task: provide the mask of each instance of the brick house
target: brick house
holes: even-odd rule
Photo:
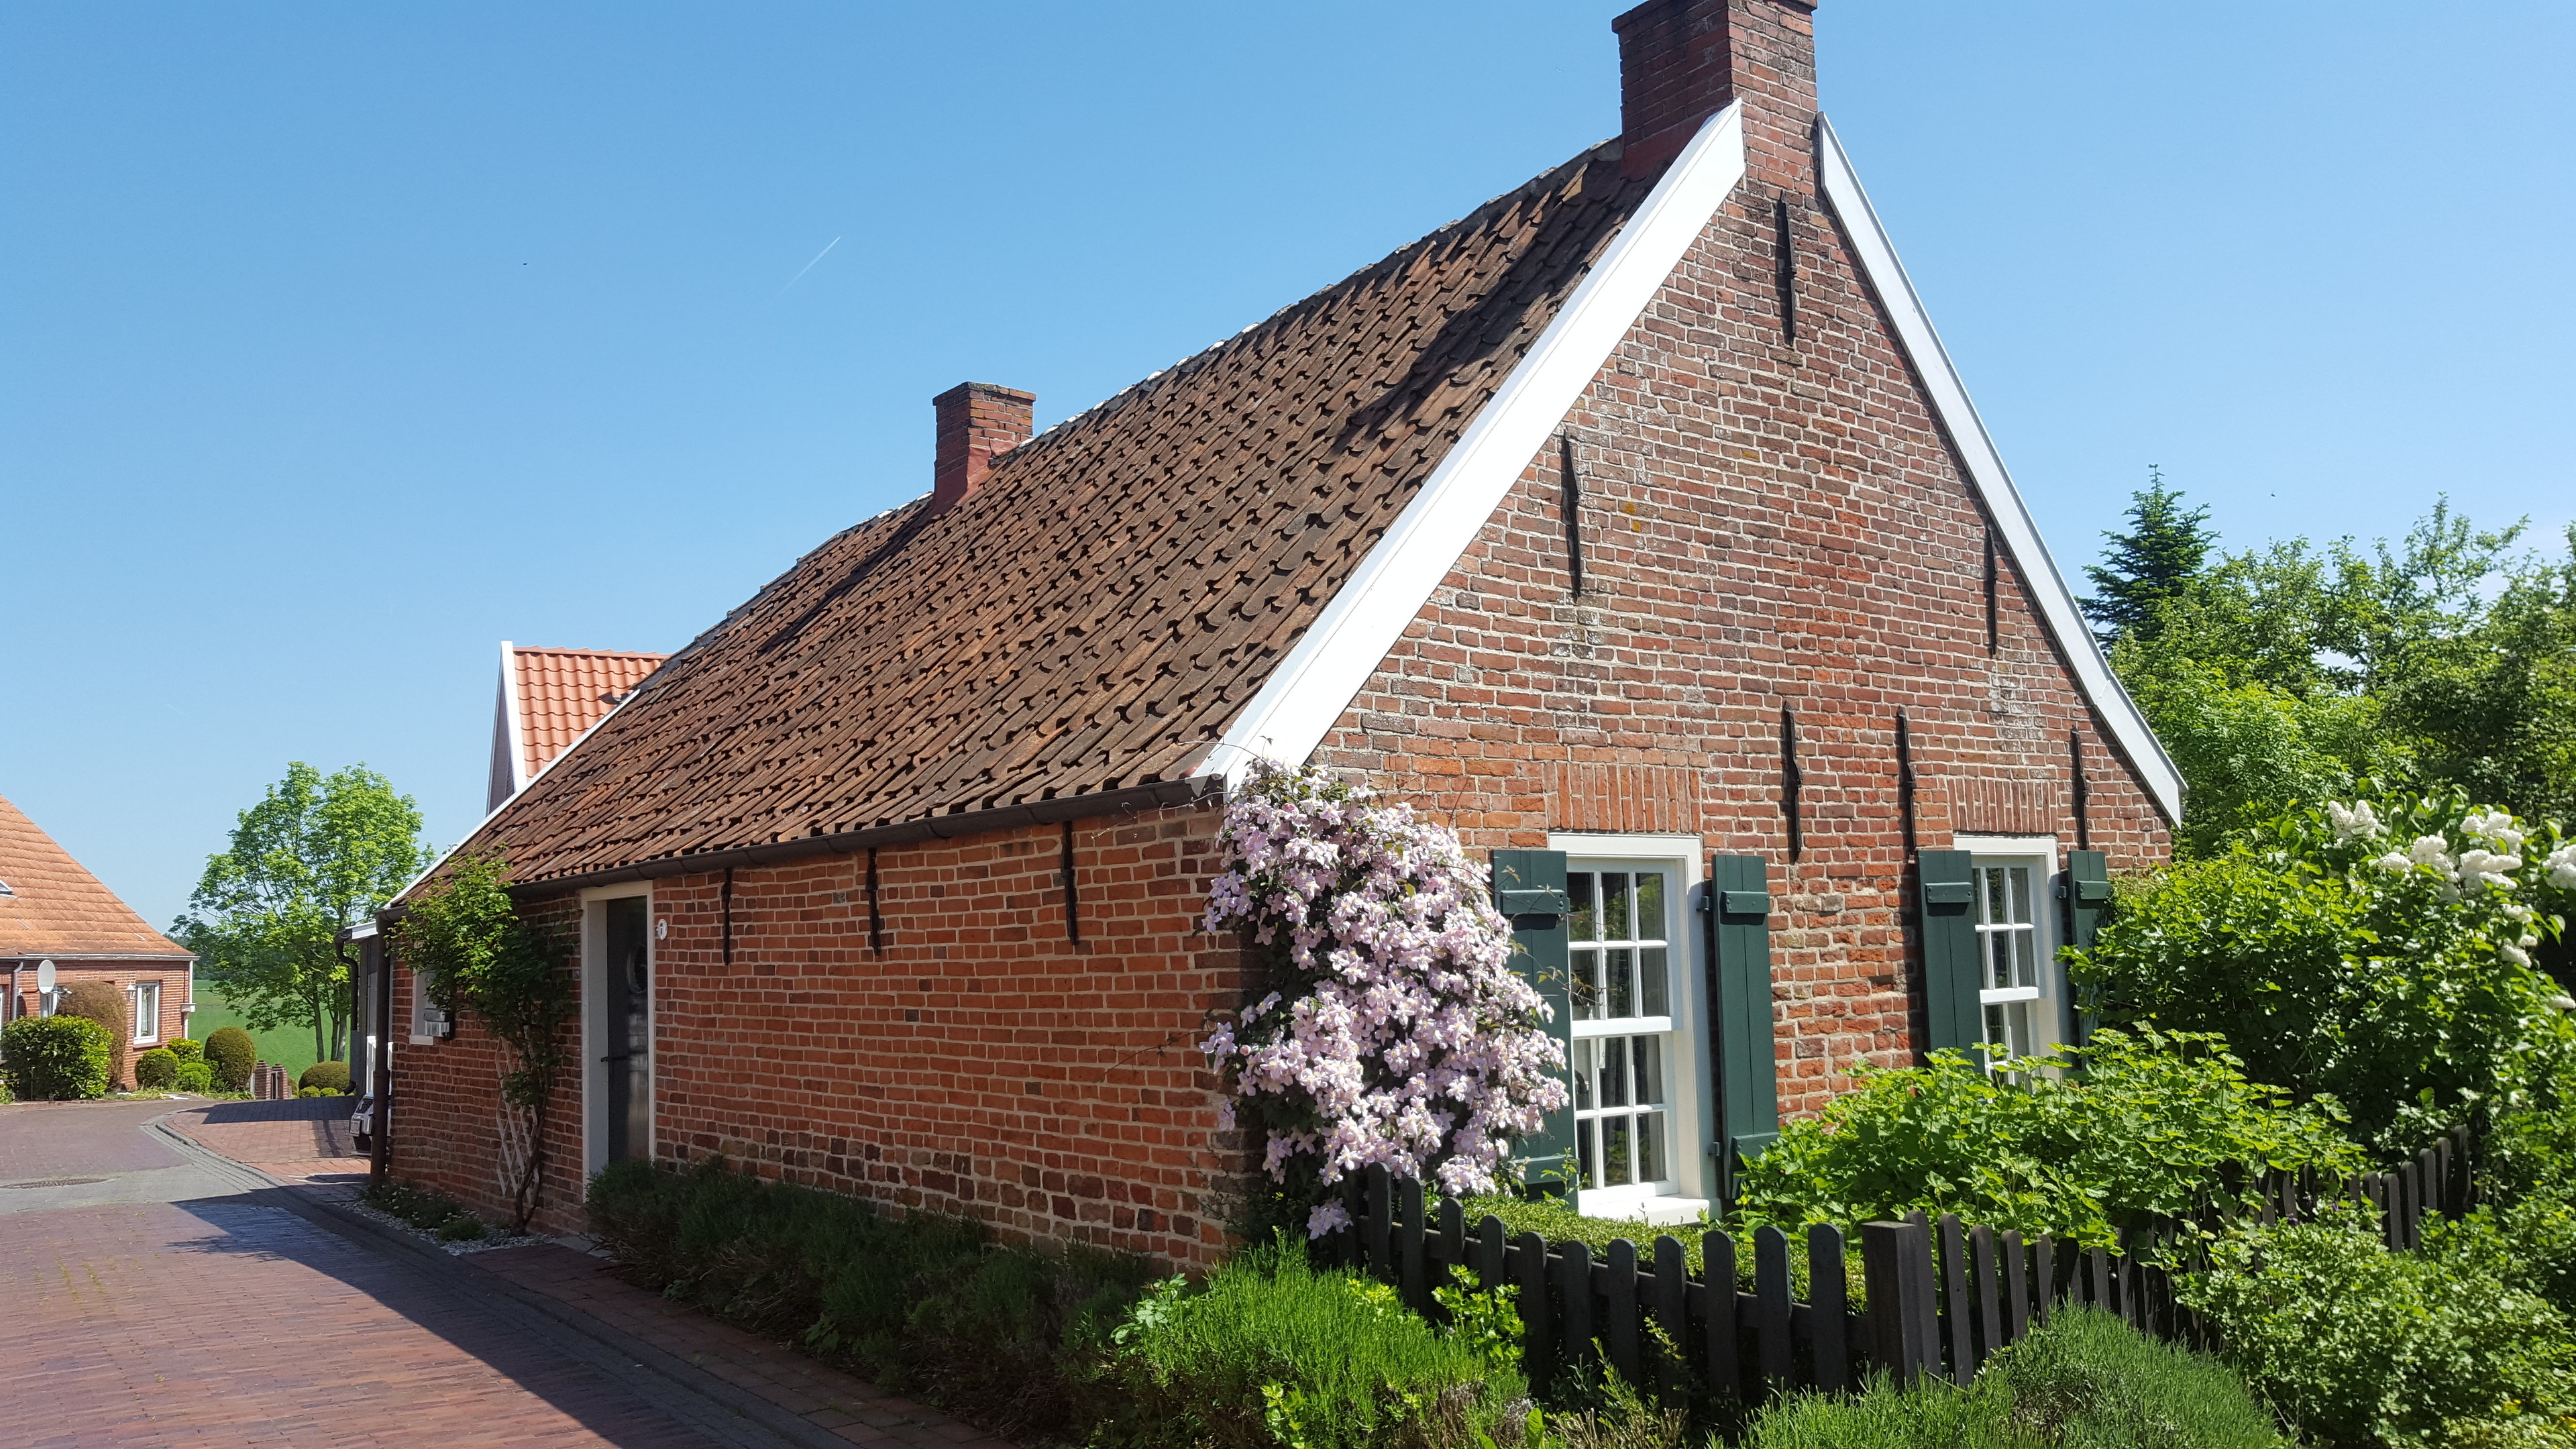
[[[4,1019],[51,1014],[53,1006],[39,990],[39,966],[52,962],[57,992],[85,980],[110,982],[126,998],[131,1039],[117,1051],[117,1078],[130,1084],[132,1055],[186,1034],[188,1016],[193,1010],[193,955],[154,929],[13,804],[0,798],[0,971],[7,972],[7,995],[0,1007]]]
[[[1253,984],[1239,943],[1197,932],[1225,793],[1257,756],[1317,762],[1426,808],[1497,859],[1506,909],[1551,977],[1578,1075],[1575,1106],[1530,1155],[1588,1211],[1676,1220],[1723,1196],[1730,1164],[1836,1091],[1841,1068],[1984,1040],[2042,1048],[2075,1026],[2054,946],[2088,931],[2107,873],[2164,859],[2181,781],[2105,665],[1815,101],[1811,8],[1794,0],[1655,0],[1620,17],[1623,132],[1424,239],[1034,438],[1029,393],[970,383],[937,397],[938,459],[930,494],[837,534],[669,660],[465,845],[509,860],[525,911],[578,942],[583,1074],[554,1107],[547,1224],[574,1225],[579,1177],[616,1158],[729,1159],[829,1189],[1202,1264],[1215,1257],[1253,1145],[1218,1130],[1213,1081],[1190,1045]],[[394,1171],[492,1202],[494,1051],[470,1023],[391,1041]],[[390,966],[386,1009],[415,995]]]

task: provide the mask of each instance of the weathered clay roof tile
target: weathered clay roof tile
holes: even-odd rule
[[[1314,619],[1539,334],[1646,191],[1596,151],[1001,455],[974,494],[935,517],[920,499],[836,534],[655,672],[641,690],[480,830],[466,848],[505,855],[522,883],[564,878],[670,858],[1140,783],[1185,774]]]

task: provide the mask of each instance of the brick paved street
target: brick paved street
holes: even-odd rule
[[[352,1098],[331,1097],[269,1101],[211,1103],[173,1115],[165,1123],[170,1129],[229,1159],[255,1166],[275,1177],[313,1180],[363,1180],[370,1163],[354,1146],[349,1119]]]
[[[345,1098],[258,1103],[107,1102],[0,1106],[0,1449],[277,1444],[309,1449],[337,1446],[734,1446],[852,1443],[919,1449],[1011,1449],[982,1432],[609,1277],[602,1260],[553,1244],[448,1258],[355,1219],[342,1208],[366,1162],[349,1154]],[[265,1179],[196,1149],[261,1163]]]

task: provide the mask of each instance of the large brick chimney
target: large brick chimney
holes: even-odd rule
[[[1649,0],[1612,21],[1621,46],[1623,171],[1632,178],[1656,175],[1683,149],[1705,119],[1739,98],[1744,99],[1748,176],[1760,183],[1803,192],[1812,190],[1812,125],[1816,110],[1812,3],[1801,0]]]
[[[973,492],[987,474],[994,458],[1027,441],[1033,436],[1033,394],[997,385],[971,382],[959,385],[933,398],[936,417],[936,457],[931,513],[945,512]]]

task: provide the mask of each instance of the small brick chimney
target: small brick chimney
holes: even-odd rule
[[[994,458],[1032,438],[1034,394],[997,385],[971,382],[959,385],[933,398],[936,417],[936,457],[931,513],[945,512],[973,492],[987,474]]]
[[[1812,191],[1812,125],[1816,107],[1812,0],[1650,0],[1613,19],[1621,50],[1623,172],[1632,178],[1656,175],[1680,152],[1706,119],[1739,98],[1744,99],[1748,176],[1761,182],[1798,191]]]

